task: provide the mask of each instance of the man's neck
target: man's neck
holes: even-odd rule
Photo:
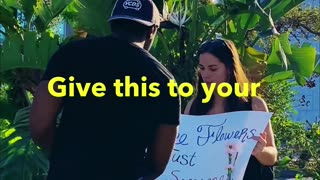
[[[121,40],[126,41],[129,43],[139,47],[140,48],[144,49],[144,46],[145,42],[143,41],[141,42],[133,41],[129,39],[127,39],[122,36],[115,33],[113,33],[112,36],[116,38]]]

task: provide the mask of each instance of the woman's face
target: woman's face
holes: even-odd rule
[[[212,84],[210,83],[216,83],[216,86],[221,83],[224,82],[228,82],[228,75],[226,66],[215,56],[209,53],[202,53],[204,54],[200,54],[199,59],[199,66],[198,64],[199,71],[204,82],[207,83],[208,87]]]

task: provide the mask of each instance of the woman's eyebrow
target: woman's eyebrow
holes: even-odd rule
[[[212,65],[207,66],[209,67],[218,66],[214,64]]]
[[[218,66],[219,65],[211,64],[213,65],[208,65],[208,67]],[[205,66],[201,64],[200,64],[197,66]]]

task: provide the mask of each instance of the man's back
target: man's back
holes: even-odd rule
[[[73,83],[80,83],[85,90],[85,83],[90,83],[89,91],[85,97],[80,97],[76,85],[74,85],[74,97],[65,97],[63,103],[63,113],[55,137],[50,165],[49,180],[56,179],[133,179],[142,175],[143,171],[147,170],[143,160],[146,147],[152,143],[156,129],[160,124],[179,125],[180,101],[179,97],[170,97],[167,83],[173,78],[171,74],[145,50],[112,37],[84,40],[72,43],[64,47],[53,57],[51,66],[49,65],[43,79],[48,80],[56,76],[63,76],[66,80],[63,84],[68,85],[70,76],[74,77]],[[91,90],[94,84],[99,82],[106,86],[105,96],[99,97],[94,96]],[[52,66],[61,67],[58,73]],[[160,93],[158,97],[148,97],[156,94]],[[159,83],[159,87],[154,84],[150,86],[151,83]],[[130,82],[132,87],[127,87]],[[67,96],[70,88],[67,88]]]

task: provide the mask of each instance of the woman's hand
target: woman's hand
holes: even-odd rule
[[[267,142],[266,137],[267,139],[267,134],[268,133],[264,132],[259,136],[253,136],[255,137],[251,138],[257,141],[257,143],[252,153],[253,156],[255,156],[259,154],[264,151],[265,148],[267,144]]]

